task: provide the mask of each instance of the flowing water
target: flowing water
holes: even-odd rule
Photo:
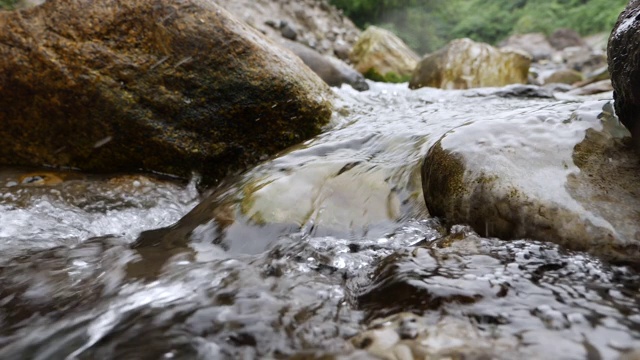
[[[39,184],[43,176],[24,176],[26,169],[5,169],[0,172],[0,359],[163,359],[342,358],[346,359],[477,358],[615,359],[640,349],[640,276],[630,268],[607,264],[586,253],[567,251],[551,243],[527,240],[507,241],[481,237],[462,225],[446,230],[437,219],[429,218],[422,199],[418,167],[427,150],[443,134],[477,119],[557,116],[576,121],[576,116],[598,116],[608,101],[559,100],[537,97],[524,98],[512,90],[441,91],[432,89],[409,91],[405,85],[372,84],[372,90],[360,94],[349,88],[337,89],[337,109],[331,125],[322,135],[263,164],[216,190],[204,203],[193,185],[133,175],[102,177],[71,173],[48,175],[56,180]],[[131,246],[143,231],[169,226],[189,212],[203,214],[198,208],[216,209],[217,204],[232,204],[234,223],[221,232],[219,223],[198,219],[181,243],[154,249],[163,253],[150,260],[144,246]],[[261,189],[257,196],[246,189]]]

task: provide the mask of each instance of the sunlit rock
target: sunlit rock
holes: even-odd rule
[[[582,104],[569,116],[559,116],[543,108],[525,113],[514,113],[491,120],[473,122],[455,129],[442,137],[429,151],[425,159],[422,171],[425,200],[432,215],[444,217],[449,223],[468,223],[481,235],[505,239],[526,238],[555,242],[572,249],[586,250],[612,260],[636,262],[640,259],[640,232],[637,226],[640,221],[640,184],[637,180],[640,169],[639,157],[628,148],[628,132],[619,125],[609,101],[599,101]],[[603,112],[596,118],[592,114],[600,108]],[[574,105],[567,103],[569,109]]]
[[[637,55],[640,51],[640,1],[634,1],[629,2],[626,8],[620,15],[610,37],[607,49],[609,70],[614,90],[615,107],[616,113],[624,125],[631,132],[636,147],[640,153],[640,59]]]
[[[390,31],[374,26],[369,26],[359,37],[350,54],[350,58],[357,70],[368,78],[376,81],[391,82],[405,82],[409,80],[419,60],[419,56],[408,47],[403,41]]]
[[[328,87],[294,55],[283,51],[262,35],[234,18],[214,3],[203,1],[147,0],[116,2],[103,0],[91,1],[51,0],[38,7],[0,14],[0,162],[6,164],[35,165],[48,164],[95,171],[134,170],[141,169],[186,176],[194,169],[204,174],[206,181],[215,181],[232,170],[242,169],[269,155],[317,134],[331,115]]]
[[[469,39],[455,40],[436,52],[426,56],[420,61],[413,74],[409,84],[410,88],[414,89],[427,86],[445,89],[464,89],[482,87],[502,86],[517,83],[523,84],[527,83],[529,67],[531,63],[531,58],[522,52],[509,50],[499,50],[487,44],[475,42]]]

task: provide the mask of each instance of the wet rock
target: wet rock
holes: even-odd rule
[[[364,91],[370,89],[364,77],[358,72],[342,61],[338,59],[323,55],[308,47],[299,43],[288,41],[281,41],[281,44],[302,59],[303,62],[330,86],[340,86],[343,84],[348,84],[358,91]]]
[[[590,95],[609,92],[613,90],[611,80],[603,80],[591,83],[578,87],[577,88],[567,92],[567,94],[574,95],[580,95],[578,96],[586,95]]]
[[[449,319],[446,323],[442,321],[435,325],[424,318],[411,313],[400,313],[389,317],[376,319],[369,324],[368,329],[355,337],[351,341],[356,348],[363,349],[377,358],[392,360],[433,359],[507,359],[499,353],[513,346],[502,341],[493,344],[479,336],[471,322]]]
[[[637,157],[628,147],[627,131],[618,125],[609,102],[603,101],[587,103],[576,108],[570,118],[559,117],[543,108],[533,112],[469,124],[455,129],[444,136],[430,149],[425,159],[422,171],[425,200],[431,214],[444,217],[449,224],[468,223],[481,234],[506,239],[529,238],[556,242],[569,248],[588,251],[614,261],[638,263],[640,252],[640,233],[636,225],[640,222],[640,185],[637,181],[640,165]],[[603,108],[598,118],[587,115],[599,108]]]
[[[636,149],[640,152],[640,122],[639,118],[640,110],[640,59],[637,55],[640,51],[640,30],[640,22],[638,18],[640,14],[640,1],[631,1],[620,15],[609,39],[607,50],[609,70],[614,90],[615,110],[620,120],[631,133],[634,140]]]
[[[414,89],[427,86],[445,89],[464,89],[480,87],[502,86],[517,83],[527,83],[529,67],[532,60],[525,54],[517,51],[505,50],[499,50],[487,44],[475,42],[469,39],[460,39],[453,41],[443,48],[432,54],[426,56],[420,61],[413,74],[408,87]]]
[[[575,70],[567,69],[561,69],[552,73],[548,76],[544,78],[544,84],[559,83],[564,84],[568,84],[570,85],[579,82],[583,80],[583,75]]]
[[[333,56],[342,52],[345,45],[349,50],[356,41],[360,31],[352,22],[337,9],[324,0],[217,0],[218,4],[233,14],[239,19],[254,27],[265,34],[270,38],[277,41],[284,38],[293,40],[293,32],[279,26],[282,21],[296,33],[295,40],[311,47],[323,55]],[[279,25],[278,26],[264,25],[268,22]],[[344,60],[347,58],[338,57]]]
[[[419,60],[419,56],[412,51],[403,41],[390,31],[370,25],[360,36],[357,42],[354,46],[350,55],[351,60],[357,70],[368,78],[376,81],[391,82],[405,82],[409,80]]]
[[[566,28],[562,28],[557,30],[548,37],[549,42],[551,46],[557,50],[562,50],[568,47],[579,47],[587,45],[580,35],[575,31],[571,29]]]
[[[231,170],[244,168],[266,156],[317,134],[330,117],[329,93],[326,85],[297,58],[284,52],[213,3],[165,0],[149,0],[130,2],[51,0],[38,7],[20,11],[0,13],[0,106],[3,110],[0,114],[0,162],[5,164],[52,165],[72,167],[93,171],[137,170],[141,169],[187,176],[194,170],[202,172],[209,181],[219,179]]]
[[[532,57],[533,61],[538,61],[544,59],[551,59],[554,49],[549,42],[546,36],[541,33],[530,33],[528,34],[518,34],[510,36],[509,38],[499,44],[499,47],[505,49],[515,49],[526,52]]]

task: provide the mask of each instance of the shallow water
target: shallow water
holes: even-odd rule
[[[219,189],[202,204],[193,182],[184,184],[135,175],[111,177],[66,173],[58,184],[40,185],[19,178],[26,170],[5,168],[0,174],[0,359],[107,359],[316,358],[324,355],[356,359],[382,355],[374,347],[391,337],[380,329],[393,326],[393,315],[414,313],[413,331],[397,330],[414,356],[489,358],[612,359],[640,347],[640,277],[632,269],[607,265],[589,254],[567,251],[551,243],[522,240],[508,242],[480,237],[461,225],[447,232],[437,219],[430,219],[423,203],[418,168],[427,149],[443,134],[479,118],[571,116],[597,116],[605,102],[582,106],[583,100],[510,97],[494,90],[457,91],[409,90],[403,85],[374,84],[368,93],[339,88],[336,116],[322,135],[267,162]],[[130,247],[141,232],[171,225],[191,210],[216,208],[217,204],[231,205],[234,223],[222,231],[219,223],[206,222],[208,212],[196,220],[183,243],[158,248]],[[247,185],[257,189],[247,207]]]

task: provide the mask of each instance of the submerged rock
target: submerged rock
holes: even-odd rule
[[[356,69],[371,80],[387,82],[405,82],[409,80],[419,60],[419,56],[412,51],[403,41],[390,31],[374,26],[369,26],[360,36],[353,48],[350,57]]]
[[[480,87],[495,87],[518,83],[523,84],[527,83],[529,67],[532,60],[525,54],[517,51],[505,50],[499,50],[487,44],[475,42],[469,39],[460,39],[453,41],[443,48],[432,54],[426,56],[420,61],[413,74],[408,87],[414,89],[427,86],[445,89],[464,89]]]
[[[355,89],[359,91],[364,91],[370,89],[364,77],[358,72],[342,61],[333,57],[325,56],[306,46],[295,42],[282,40],[281,43],[288,49],[301,58],[303,62],[330,86],[340,86],[345,83],[350,85]]]
[[[0,13],[0,108],[0,163],[27,165],[45,164],[78,168],[93,171],[136,170],[141,169],[186,176],[193,170],[202,172],[210,182],[220,178],[231,170],[240,169],[282,149],[317,134],[330,117],[330,94],[325,84],[292,54],[285,52],[211,2],[162,0],[144,0],[127,2],[52,0],[38,7],[19,11]]]
[[[627,261],[637,263],[640,258],[640,232],[636,226],[640,221],[640,184],[637,180],[640,170],[639,158],[626,147],[626,130],[618,125],[609,103],[601,101],[588,103],[577,108],[569,118],[563,118],[543,107],[525,114],[510,114],[491,121],[475,122],[455,129],[444,136],[430,149],[425,159],[422,171],[425,200],[431,215],[444,217],[451,224],[468,223],[480,234],[504,239],[531,238],[543,241],[552,241],[573,249],[589,251],[615,261]],[[589,115],[598,108],[604,109],[598,119]],[[565,104],[570,108],[577,105]]]
[[[609,70],[614,91],[615,107],[616,113],[620,120],[631,133],[634,140],[636,149],[640,152],[640,59],[638,55],[640,51],[640,22],[638,18],[640,14],[640,1],[632,0],[620,15],[610,37],[607,49]]]

